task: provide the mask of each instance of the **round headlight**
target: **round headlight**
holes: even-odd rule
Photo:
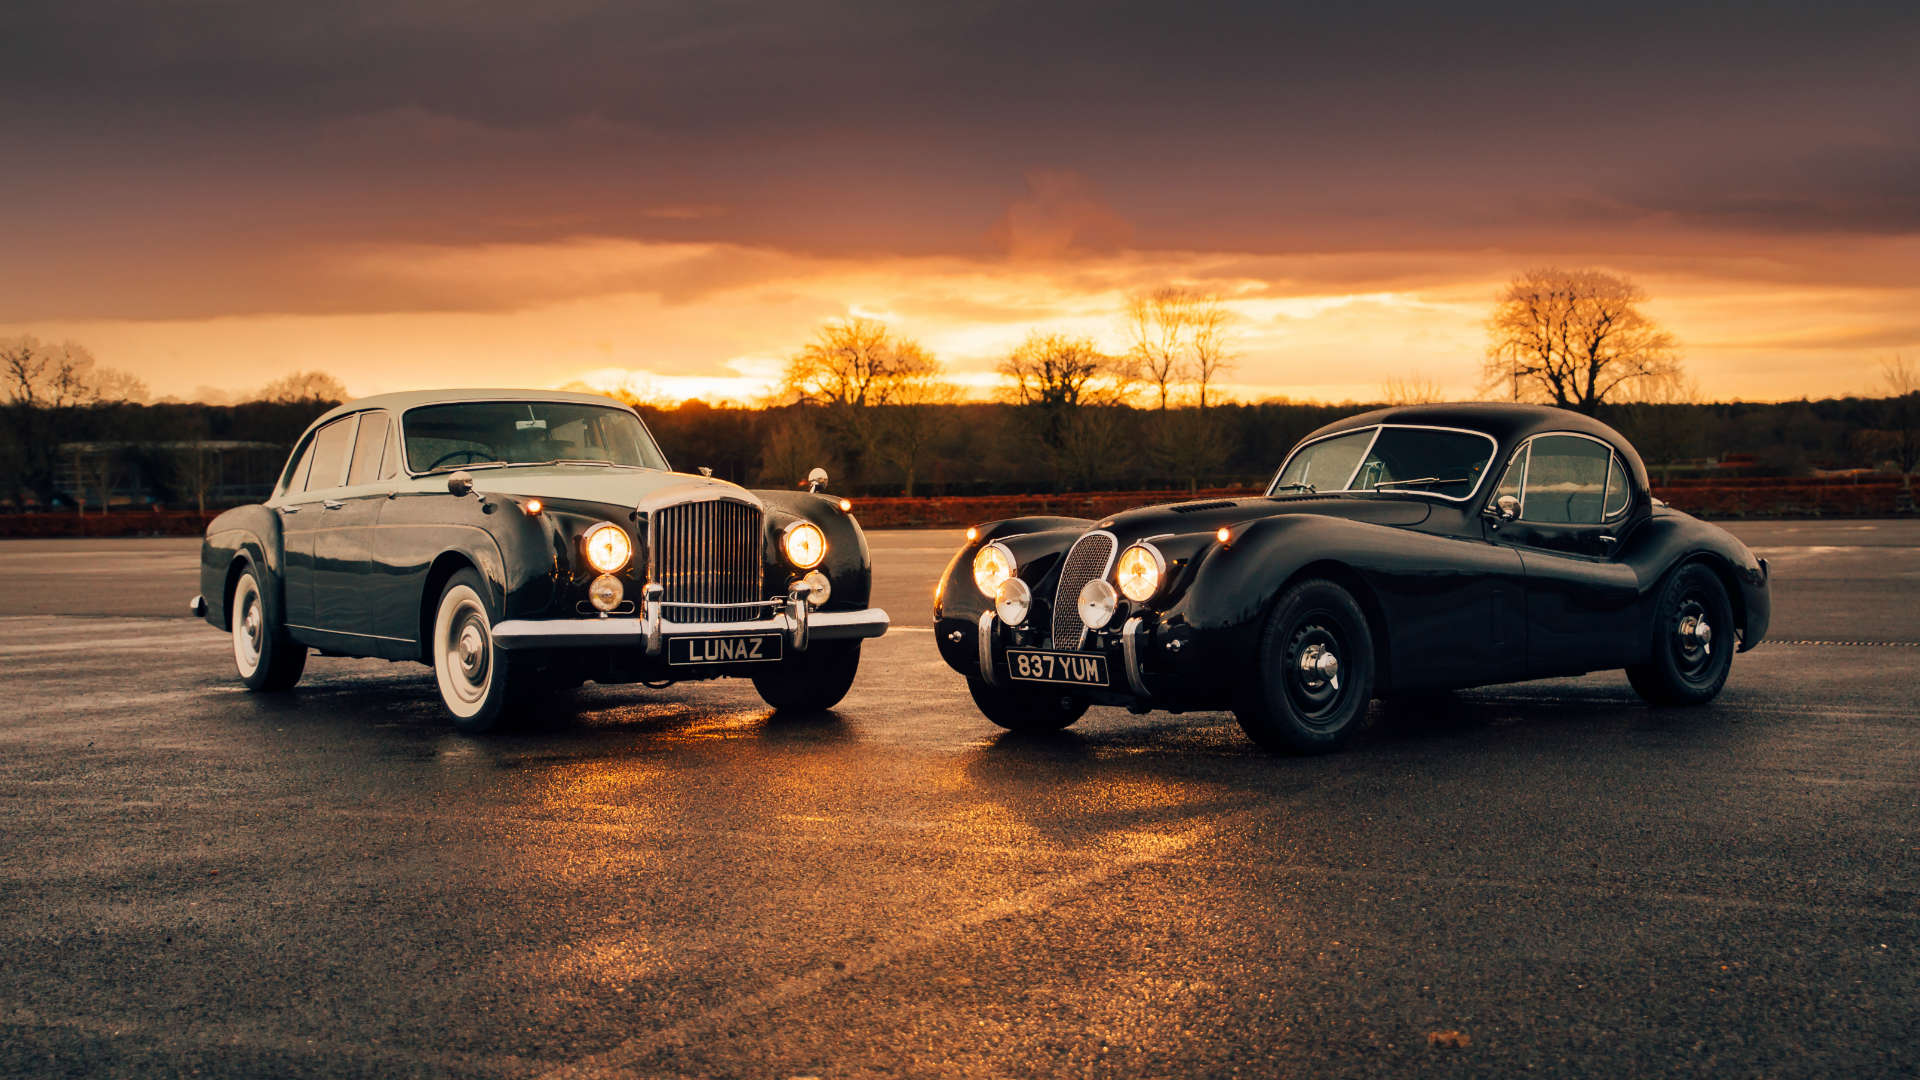
[[[1006,580],[996,590],[994,598],[996,612],[1002,622],[1009,626],[1018,627],[1025,622],[1031,608],[1031,591],[1024,581],[1014,577]]]
[[[1124,551],[1116,562],[1115,575],[1120,593],[1133,602],[1143,603],[1152,598],[1160,588],[1165,576],[1164,560],[1156,548],[1145,544],[1135,544]]]
[[[1017,562],[1009,549],[997,542],[992,542],[980,549],[973,561],[973,576],[977,587],[982,594],[990,598],[995,597],[1001,584],[1013,577],[1017,569]]]
[[[597,571],[603,574],[611,574],[626,566],[632,554],[632,542],[625,530],[611,522],[602,522],[591,526],[584,535],[583,541],[587,562]]]
[[[810,569],[818,565],[826,554],[827,542],[821,530],[811,522],[799,521],[788,526],[782,538],[782,547],[787,558],[795,566],[801,569]]]
[[[831,584],[826,575],[817,569],[806,574],[801,580],[810,586],[808,601],[811,606],[819,607],[825,604],[831,596]]]
[[[610,612],[619,606],[623,599],[624,589],[619,579],[609,574],[602,574],[594,579],[589,586],[589,601],[594,608],[603,612]]]
[[[1103,578],[1096,578],[1087,582],[1078,596],[1077,609],[1083,625],[1090,629],[1098,629],[1107,625],[1113,617],[1118,605],[1118,598],[1114,587]]]

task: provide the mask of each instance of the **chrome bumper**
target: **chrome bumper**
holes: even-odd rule
[[[1153,696],[1145,681],[1142,663],[1142,638],[1146,630],[1146,618],[1135,614],[1124,623],[1122,633],[1121,665],[1126,679],[1126,689],[1143,701]],[[997,645],[997,627],[1001,625],[994,610],[990,609],[982,613],[977,625],[976,638],[977,659],[982,680],[990,686],[998,685],[995,668]],[[1116,685],[1108,688],[1114,690],[1123,689]]]
[[[647,656],[662,655],[666,639],[681,636],[709,636],[717,634],[782,633],[791,649],[804,652],[812,639],[831,640],[881,637],[891,625],[888,615],[878,607],[851,611],[819,611],[806,602],[810,587],[798,583],[786,599],[753,605],[775,608],[772,617],[728,623],[684,623],[663,618],[661,585],[647,585],[640,617],[581,618],[542,620],[504,620],[493,627],[494,642],[503,649],[643,646]]]

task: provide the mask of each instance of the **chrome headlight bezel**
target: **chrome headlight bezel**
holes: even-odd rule
[[[633,539],[624,528],[610,521],[603,520],[590,526],[582,533],[581,542],[583,556],[590,567],[599,574],[614,574],[627,567],[632,560],[634,548]],[[601,538],[607,543],[604,547],[596,546],[596,538]]]
[[[820,565],[827,553],[828,545],[824,532],[818,525],[805,519],[792,522],[783,530],[780,545],[783,556],[795,567],[802,570],[810,570]],[[812,534],[814,547],[802,546],[797,554],[795,545],[807,545],[807,535]]]
[[[1167,561],[1157,547],[1148,542],[1137,542],[1123,551],[1114,564],[1114,579],[1120,593],[1133,603],[1146,603],[1160,594],[1167,582]],[[1150,578],[1124,572],[1131,556],[1137,564],[1140,557],[1144,557],[1146,561],[1142,569],[1150,573]]]
[[[1000,585],[1018,574],[1018,560],[1007,546],[998,541],[993,541],[979,548],[972,561],[972,576],[977,589],[984,597],[994,599]]]

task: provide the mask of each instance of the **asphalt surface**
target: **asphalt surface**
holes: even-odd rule
[[[1775,568],[1775,641],[1740,657],[1717,704],[1674,712],[1644,708],[1618,673],[1518,685],[1375,712],[1375,725],[1349,753],[1318,759],[1273,758],[1250,747],[1228,715],[1138,716],[1103,708],[1056,738],[1006,737],[976,714],[926,631],[933,580],[954,547],[954,533],[875,533],[878,597],[898,629],[868,647],[859,683],[834,715],[776,721],[744,683],[582,690],[542,730],[480,740],[449,731],[422,666],[315,658],[296,693],[263,697],[238,688],[225,637],[183,613],[196,585],[193,541],[0,542],[0,1076],[480,1076],[1914,1076],[1920,1060],[1920,522],[1809,522],[1734,526]]]

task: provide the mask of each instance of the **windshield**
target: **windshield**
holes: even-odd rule
[[[1291,491],[1403,491],[1427,493],[1458,500],[1472,495],[1495,450],[1493,439],[1480,433],[1417,427],[1383,426],[1346,433],[1302,446],[1291,454],[1269,494]]]
[[[637,416],[621,408],[569,402],[493,402],[448,403],[411,409],[404,416],[405,448],[409,468],[415,472],[516,464],[577,463],[666,470],[666,461]]]

